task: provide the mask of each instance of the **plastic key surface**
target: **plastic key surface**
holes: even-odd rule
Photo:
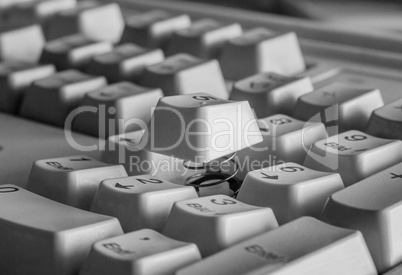
[[[302,274],[319,275],[325,274],[330,275],[348,274],[353,275],[373,275],[377,273],[369,252],[360,232],[332,226],[309,217],[303,217],[282,226],[276,229],[244,241],[194,264],[180,270],[176,275],[198,275],[209,274],[232,275],[254,275],[261,274],[284,275]]]
[[[400,163],[373,175],[351,186],[332,195],[327,203],[322,215],[322,220],[337,226],[358,230],[362,232],[377,268],[381,274],[402,262],[402,248],[400,245],[402,233],[401,225],[402,219],[402,163]]]
[[[7,62],[0,63],[0,110],[8,113],[15,114],[17,113],[26,89],[36,80],[49,76],[55,72],[55,69],[53,65],[38,65],[30,63],[14,61],[9,61]]]
[[[0,274],[8,274],[75,275],[79,270],[86,256],[94,242],[123,234],[121,227],[117,219],[106,216],[88,212],[64,205],[37,195],[14,185],[0,185],[0,241],[1,245],[0,254],[1,261],[0,268]]]
[[[253,206],[241,202],[223,194],[176,202],[173,207],[162,233],[167,236],[182,241],[196,243],[203,257],[208,256],[241,241],[275,228],[278,226],[277,221],[271,209]]]
[[[221,51],[220,62],[225,78],[232,80],[237,80],[262,72],[271,72],[287,76],[291,76],[303,72],[306,67],[302,53],[295,33],[276,33],[270,30],[263,28],[255,28],[245,32],[242,36],[233,39],[227,42]]]
[[[99,55],[93,57],[86,71],[91,74],[105,76],[110,83],[122,81],[130,81],[139,82],[146,67],[162,62],[164,59],[164,55],[162,49],[147,49],[134,44],[126,43],[127,44],[120,45],[114,48],[111,52]]]
[[[340,173],[345,186],[349,186],[373,174],[402,161],[402,142],[399,140],[392,140],[377,138],[358,131],[352,130],[329,138],[325,140],[321,140],[314,143],[309,152],[304,163],[305,166],[315,170]]]
[[[94,76],[85,74],[75,70],[66,70],[36,81],[32,84],[25,94],[20,111],[21,116],[53,125],[61,127],[65,126],[65,121],[68,115],[73,109],[78,107],[83,99],[86,93],[100,88],[106,86],[106,79],[101,76]]]
[[[80,275],[108,275],[112,274],[127,275],[135,274],[140,275],[156,274],[167,275],[174,274],[176,270],[200,260],[201,257],[196,244],[180,242],[166,237],[150,229],[144,229],[120,236],[100,241],[94,244],[79,274]]]
[[[90,211],[118,218],[125,232],[133,231],[145,228],[149,228],[160,232],[164,226],[173,205],[177,201],[192,199],[198,197],[197,193],[193,187],[180,185],[169,182],[161,178],[149,175],[138,176],[106,180],[102,181],[95,195],[91,206]]]
[[[238,200],[248,204],[271,208],[275,214],[279,224],[283,224],[303,216],[310,216],[319,218],[325,203],[331,194],[344,188],[344,186],[339,174],[315,171],[295,163],[286,163],[249,172],[244,180],[237,197]]]
[[[296,105],[298,98],[313,91],[313,86],[309,77],[286,77],[273,73],[261,73],[235,82],[231,93],[229,99],[234,100],[248,100],[255,113],[258,118],[264,118],[264,117],[280,113],[291,115]]]
[[[165,96],[169,96],[186,94],[190,94],[202,92],[207,92],[212,95],[226,99],[229,97],[225,81],[222,75],[219,64],[216,60],[203,60],[187,54],[178,54],[168,58],[161,63],[150,66],[146,68],[142,79],[140,83],[144,86],[149,87],[158,87],[162,89]]]
[[[71,156],[69,157],[41,160],[34,162],[26,186],[27,190],[56,201],[72,206],[86,210],[90,208],[92,201],[101,181],[106,179],[124,177],[128,176],[122,165],[109,165],[88,157],[82,156]]]

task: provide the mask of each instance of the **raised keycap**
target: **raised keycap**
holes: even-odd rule
[[[366,132],[371,135],[372,135],[384,138],[394,139],[398,139],[402,140],[402,98],[375,110],[372,112]]]
[[[307,155],[304,165],[312,169],[317,170],[331,172],[336,172],[340,174],[345,186],[349,186],[369,176],[395,164],[402,161],[402,142],[399,140],[392,140],[377,138],[359,131],[351,130],[324,140],[321,140],[314,143]]]
[[[170,55],[184,52],[201,58],[209,59],[218,57],[222,48],[226,42],[242,34],[242,29],[240,25],[236,23],[234,24],[226,24],[210,19],[202,19],[195,22],[189,27],[175,32],[172,36],[167,50],[167,54]]]
[[[147,88],[135,85],[128,82],[120,82],[97,90],[86,94],[81,106],[84,110],[75,116],[73,127],[74,130],[94,136],[104,137],[144,129],[151,118],[152,112],[152,108],[156,106],[158,101],[163,95],[162,91],[157,88]]]
[[[126,19],[126,25],[121,39],[121,43],[132,43],[149,48],[159,48],[164,47],[174,32],[187,27],[191,26],[191,21],[188,15],[172,15],[164,11],[156,10],[135,14]]]
[[[82,33],[61,38],[48,42],[45,47],[40,59],[40,62],[44,64],[54,64],[58,70],[64,70],[74,68],[84,70],[93,56],[103,54],[112,50],[112,45],[107,42],[99,42],[86,38]]]
[[[382,273],[392,268],[402,261],[402,247],[399,245],[402,234],[401,224],[402,216],[402,163],[400,163],[373,175],[343,190],[333,194],[328,201],[322,215],[322,220],[337,226],[358,230],[362,232],[378,271]]]
[[[165,223],[173,205],[177,201],[192,199],[198,197],[197,193],[193,187],[180,185],[169,182],[161,178],[149,175],[138,176],[106,180],[102,181],[95,195],[91,206],[90,211],[118,218],[125,232],[135,231],[139,229],[148,228],[158,231],[161,231]]]
[[[93,57],[86,71],[91,74],[98,75],[102,75],[106,77],[109,83],[112,83],[122,81],[130,81],[139,82],[142,75],[146,67],[162,62],[164,59],[164,55],[162,49],[148,49],[132,44],[127,43],[116,47],[111,52],[99,55]]]
[[[301,121],[286,115],[281,114],[277,114],[257,121],[260,130],[263,138],[263,141],[250,147],[245,148],[235,154],[241,168],[236,177],[243,180],[249,171],[255,170],[270,166],[276,165],[285,162],[294,162],[303,164],[311,145],[315,142],[327,138],[327,133],[324,124],[320,123],[307,122]]]
[[[246,203],[258,206],[271,208],[275,214],[279,224],[283,224],[300,217],[305,216],[310,216],[318,218],[321,213],[327,199],[331,194],[344,188],[344,186],[339,174],[315,171],[295,163],[287,162],[286,163],[249,172],[244,180],[236,199]]]
[[[342,132],[353,129],[365,131],[365,128],[371,115],[372,111],[384,105],[380,91],[378,89],[362,88],[357,88],[353,86],[341,83],[333,83],[322,87],[313,92],[300,97],[294,110],[293,116],[302,120],[307,120],[311,119],[315,116],[330,116],[329,112],[334,112],[334,115],[338,117],[339,131]],[[330,108],[334,106],[336,108]]]
[[[208,256],[241,241],[277,227],[278,225],[274,215],[270,208],[265,208],[249,205],[227,196],[223,195],[216,195],[206,197],[176,202],[173,207],[162,233],[171,238],[187,242],[194,242],[198,247],[203,257]]]
[[[61,127],[63,127],[66,119],[68,115],[73,109],[78,107],[83,99],[86,93],[100,88],[106,86],[106,81],[104,77],[91,76],[74,70],[67,70],[36,81],[31,86],[27,91],[23,100],[20,112],[21,116]]]
[[[312,275],[333,274],[373,275],[377,273],[369,252],[360,232],[332,226],[309,217],[304,217],[286,224],[276,229],[247,240],[194,264],[180,270],[175,274],[179,275],[218,274],[223,275],[268,274],[282,275],[287,274],[308,274]]]
[[[290,115],[292,114],[297,101],[300,96],[310,93],[314,89],[309,77],[286,77],[273,73],[261,73],[236,82],[235,82],[231,93],[229,99],[234,100],[248,100],[251,106],[255,112],[257,117],[261,118],[275,114],[282,113]]]
[[[120,236],[100,241],[94,244],[79,274],[82,275],[106,275],[115,274],[124,275],[141,274],[145,275],[150,274],[172,274],[179,269],[200,260],[201,258],[198,248],[195,244],[180,242],[166,237],[150,229],[144,229]]]
[[[219,64],[216,60],[202,60],[187,54],[178,54],[168,58],[164,61],[158,64],[153,65],[146,68],[144,74],[141,84],[147,87],[157,87],[161,88],[166,96],[188,94],[192,94],[200,92],[207,92],[214,96],[215,96],[227,99],[229,95],[227,89]]]
[[[77,274],[86,256],[94,242],[123,234],[121,227],[117,219],[110,217],[80,210],[42,197],[14,185],[0,185],[0,241],[1,245],[0,254],[1,261],[0,268],[0,274],[35,274],[50,275],[61,274],[72,275]]]
[[[209,94],[201,93],[196,94],[165,97],[160,99],[154,111],[146,133],[148,133],[148,141],[145,147],[150,151],[176,157],[181,159],[193,161],[197,163],[204,163],[233,153],[262,141],[262,137],[253,114],[247,101],[234,102],[218,98]]]
[[[54,73],[55,69],[53,65],[38,65],[30,63],[15,61],[10,61],[6,62],[0,63],[0,111],[8,112],[13,114],[17,113],[26,89],[30,86],[33,81],[46,77]]]
[[[41,54],[43,48],[45,44],[45,39],[41,27],[38,25],[29,25],[31,26],[26,26],[0,31],[0,61],[21,61],[26,62],[37,63]]]
[[[305,71],[305,65],[302,53],[295,33],[276,33],[270,30],[263,28],[255,28],[246,32],[240,37],[230,40],[223,48],[220,58],[220,62],[225,79],[237,80],[262,72],[272,72],[283,75],[288,76],[294,75]]]
[[[109,165],[88,157],[80,156],[72,156],[68,157],[34,161],[26,186],[27,189],[42,196],[72,206],[86,210],[90,208],[91,203],[101,181],[107,179],[127,176],[125,169],[120,165]]]
[[[101,4],[91,1],[80,1],[75,8],[63,11],[54,16],[51,21],[50,21],[46,30],[46,37],[50,40],[78,33],[84,34],[87,38],[99,41],[108,41],[112,43],[116,43],[120,40],[124,27],[124,22],[122,14],[118,4],[114,3],[105,3]]]

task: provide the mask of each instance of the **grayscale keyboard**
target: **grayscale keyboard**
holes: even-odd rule
[[[33,275],[234,274],[351,274],[362,275],[381,274],[394,275],[402,273],[402,36],[352,27],[348,30],[327,24],[199,3],[167,1],[0,0],[0,275]]]

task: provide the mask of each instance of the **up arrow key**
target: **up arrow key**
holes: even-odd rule
[[[132,185],[122,185],[118,183],[116,183],[115,187],[118,188],[126,189],[130,189],[130,187],[135,187]]]

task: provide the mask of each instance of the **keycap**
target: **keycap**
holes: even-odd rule
[[[344,188],[340,174],[316,171],[295,163],[287,162],[286,163],[269,167],[262,169],[249,172],[244,180],[239,192],[236,198],[240,201],[248,204],[263,207],[268,207],[272,209],[279,224],[283,224],[303,216],[310,216],[319,218],[325,203],[327,199],[331,194]]]
[[[94,244],[79,274],[82,275],[102,275],[117,274],[121,275],[142,274],[173,274],[178,269],[198,261],[201,259],[200,254],[196,245],[189,243],[180,242],[166,237],[150,229],[144,229],[120,236],[100,241]]]
[[[166,44],[174,32],[188,27],[191,25],[191,21],[188,15],[184,14],[178,15],[173,15],[164,11],[156,10],[145,12],[132,15],[127,18],[125,27],[121,39],[121,43],[132,43],[149,48],[162,48],[166,46]]]
[[[116,43],[120,40],[124,27],[124,20],[119,5],[116,3],[105,3],[101,4],[91,1],[80,1],[75,8],[63,11],[59,13],[50,21],[47,29],[46,30],[46,36],[48,40],[53,40],[65,36],[72,35],[76,33],[80,33],[86,36],[87,38],[98,41],[107,41],[111,43]]]
[[[152,114],[152,109],[156,106],[158,101],[163,95],[162,91],[157,88],[149,88],[138,86],[129,82],[121,82],[87,93],[84,98],[81,106],[89,109],[76,115],[74,120],[73,129],[80,132],[94,136],[105,137],[132,131],[145,129]]]
[[[222,195],[215,195],[206,197],[176,202],[173,206],[162,233],[167,236],[177,240],[196,243],[203,257],[208,256],[241,241],[275,228],[278,226],[276,219],[271,209],[253,206],[241,202],[228,196]]]
[[[371,114],[374,110],[384,105],[380,91],[376,89],[367,88],[363,87],[359,88],[349,85],[335,82],[317,89],[314,92],[301,96],[298,101],[294,110],[293,116],[301,120],[308,120],[315,116],[327,116],[331,115],[330,112],[334,112],[334,116],[338,118],[339,131],[342,132],[354,129],[364,131]]]
[[[312,169],[322,171],[339,173],[345,185],[349,186],[373,174],[402,161],[402,142],[399,140],[392,140],[377,138],[355,130],[351,130],[329,138],[315,142],[308,153],[304,165]]]
[[[59,71],[73,68],[82,70],[85,69],[92,57],[98,55],[110,52],[113,48],[111,44],[107,42],[98,42],[87,38],[81,34],[77,34],[56,39],[47,43],[41,56],[40,62],[46,64],[54,64]]]
[[[151,151],[198,163],[205,163],[233,153],[262,141],[262,137],[253,114],[247,101],[235,102],[222,99],[206,93],[198,93],[189,95],[169,96],[160,99],[154,111],[149,126],[146,131],[148,141],[145,148]]]
[[[30,86],[33,81],[49,76],[55,72],[55,69],[53,65],[40,65],[24,62],[14,61],[0,62],[0,111],[7,112],[13,114],[17,113],[26,89]]]
[[[40,25],[31,25],[27,26],[23,26],[4,30],[0,30],[0,61],[21,61],[26,62],[37,63],[41,54],[43,48],[45,44],[45,39],[42,31]]]
[[[152,229],[160,232],[164,225],[174,203],[179,201],[198,198],[197,193],[193,187],[175,184],[161,178],[150,175],[137,176],[122,178],[111,179],[102,181],[95,195],[91,207],[89,211],[115,217],[119,220],[125,233],[146,228]]]
[[[241,168],[236,175],[237,178],[243,180],[246,175],[249,171],[260,169],[266,167],[280,164],[284,162],[295,162],[302,165],[312,144],[317,141],[327,138],[327,133],[324,123],[307,122],[301,121],[289,116],[281,114],[277,114],[258,120],[257,122],[263,138],[263,141],[252,146],[243,149],[235,154]]]
[[[117,219],[110,217],[84,211],[44,198],[14,185],[6,184],[0,186],[0,241],[2,248],[0,252],[1,261],[0,274],[37,274],[48,275],[61,274],[72,275],[77,273],[91,247],[94,242],[123,234],[121,227]]]
[[[402,98],[384,106],[373,111],[370,118],[366,132],[371,135],[384,138],[394,139],[398,139],[402,140]]]
[[[273,73],[262,73],[241,80],[234,83],[229,99],[232,100],[248,100],[255,113],[258,118],[263,118],[272,115],[280,113],[291,115],[295,107],[297,101],[300,96],[307,94],[313,91],[313,86],[309,77],[286,77]]]
[[[221,50],[225,43],[232,39],[242,35],[242,27],[237,23],[229,24],[225,24],[212,19],[202,19],[192,23],[190,27],[176,31],[172,36],[167,47],[167,54],[171,55],[179,53],[187,53],[194,56],[207,59],[218,58]]]
[[[26,189],[44,197],[72,206],[86,210],[90,208],[92,200],[99,185],[102,180],[127,176],[125,169],[120,165],[110,165],[98,161],[92,158],[84,156],[70,156],[68,157],[56,158],[52,159],[40,160],[34,162],[26,185]]]
[[[379,172],[341,191],[337,192],[330,196],[322,215],[322,220],[340,227],[348,228],[361,231],[364,237],[378,271],[382,273],[402,262],[402,249],[399,244],[399,240],[402,233],[400,223],[402,216],[401,212],[402,190],[402,162]]]
[[[42,79],[35,81],[27,91],[23,100],[20,112],[21,116],[53,125],[63,127],[66,119],[71,111],[79,106],[85,95],[87,93],[105,86],[106,82],[105,78],[101,76],[98,77],[85,74],[75,70],[63,71]],[[73,118],[72,116],[66,123],[71,130],[71,121]]]
[[[162,62],[164,59],[164,55],[162,49],[147,49],[133,44],[125,43],[127,44],[120,45],[114,48],[111,52],[95,56],[91,60],[86,71],[91,74],[96,75],[102,75],[106,77],[109,83],[113,83],[121,81],[126,81],[139,82],[146,67]]]
[[[187,54],[177,54],[166,59],[161,63],[150,66],[145,69],[142,80],[140,81],[141,85],[148,87],[158,87],[162,89],[165,96],[169,96],[187,94],[191,94],[201,92],[207,92],[215,96],[227,99],[229,95],[227,89],[219,64],[216,60],[203,60]]]
[[[262,72],[271,72],[287,76],[295,75],[304,71],[306,67],[296,34],[292,32],[286,33],[277,33],[264,28],[255,28],[247,31],[241,36],[228,41],[223,48],[220,58],[220,62],[225,79],[238,80]]]
[[[214,274],[227,275],[260,274],[309,274],[313,275],[334,274],[373,275],[377,273],[364,240],[360,232],[341,228],[329,225],[310,217],[303,217],[282,226],[275,230],[270,231],[244,241],[194,264],[180,270],[175,274],[180,275]]]

